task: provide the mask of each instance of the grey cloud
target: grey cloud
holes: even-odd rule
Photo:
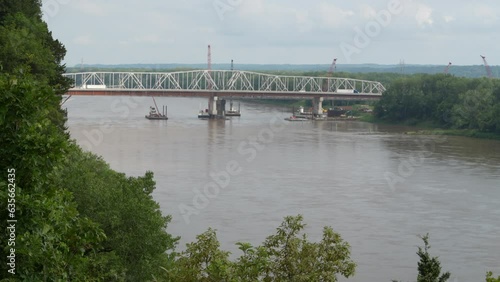
[[[309,1],[289,0],[266,1],[262,0],[200,0],[181,1],[147,0],[143,1],[93,0],[83,0],[61,5],[57,14],[49,19],[49,28],[54,31],[54,35],[66,45],[68,50],[66,61],[68,65],[78,64],[83,56],[88,63],[110,64],[143,62],[160,63],[203,63],[206,59],[206,44],[214,45],[214,63],[219,59],[224,63],[229,56],[240,62],[255,63],[277,63],[330,64],[332,57],[341,57],[339,45],[343,42],[350,43],[356,35],[354,28],[364,29],[378,11],[386,8],[390,0],[340,1],[313,0]],[[486,53],[491,64],[498,64],[500,58],[491,42],[500,27],[500,3],[492,0],[482,0],[480,4],[463,0],[445,0],[441,1],[417,0],[404,2],[407,8],[403,13],[392,18],[390,24],[382,29],[360,53],[353,57],[352,63],[378,63],[393,64],[404,58],[406,62],[432,64],[439,64],[449,60],[457,64],[478,64],[477,53]],[[430,8],[431,12],[422,13],[421,17],[430,16],[428,23],[419,26],[416,17],[419,5]],[[214,6],[215,1],[230,5],[221,18]]]

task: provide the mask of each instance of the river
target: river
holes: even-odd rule
[[[239,254],[235,242],[244,241],[259,244],[279,226],[284,216],[302,214],[307,225],[306,230],[311,240],[320,240],[323,226],[331,226],[352,246],[352,257],[358,265],[356,275],[347,281],[416,281],[418,256],[416,247],[422,245],[419,235],[430,234],[431,255],[439,257],[444,271],[451,271],[451,282],[484,281],[486,270],[500,271],[500,142],[451,136],[418,136],[402,134],[405,128],[350,121],[287,122],[282,119],[290,115],[285,108],[246,102],[241,103],[242,117],[224,121],[197,120],[197,112],[208,100],[199,98],[156,98],[157,106],[168,105],[169,121],[151,121],[143,118],[152,104],[151,97],[72,97],[64,106],[68,108],[68,126],[72,137],[84,148],[102,156],[114,169],[132,176],[143,175],[147,170],[154,171],[157,187],[153,196],[159,203],[163,213],[172,215],[173,219],[168,228],[169,233],[181,236],[180,249],[209,227],[215,228],[223,249]]]

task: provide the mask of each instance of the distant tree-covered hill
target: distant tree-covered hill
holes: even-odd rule
[[[337,72],[352,73],[395,73],[405,75],[420,73],[427,74],[434,74],[443,73],[446,66],[442,65],[389,65],[367,64],[348,65],[338,64],[336,70]],[[95,65],[78,65],[68,68],[68,72],[91,71],[105,70],[112,71],[164,71],[181,70],[202,69],[206,69],[206,64],[134,64],[104,65],[97,64]],[[305,64],[301,65],[285,64],[236,64],[233,69],[252,71],[278,71],[290,73],[297,72],[297,73],[310,72],[326,73],[331,65],[325,64]],[[467,77],[474,78],[486,76],[486,71],[484,65],[458,66],[452,65],[448,72],[452,75],[462,77]],[[211,68],[219,70],[224,69],[228,70],[231,68],[230,64],[213,64]],[[494,77],[500,77],[500,66],[492,66],[492,72]]]

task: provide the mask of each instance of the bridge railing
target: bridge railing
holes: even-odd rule
[[[92,72],[68,73],[63,75],[72,79],[74,83],[73,88],[84,89],[99,88],[129,90],[179,90],[216,91],[275,92],[331,93],[346,92],[369,94],[382,94],[386,88],[379,82],[346,78],[324,77],[292,76],[277,75],[235,70],[195,70],[193,71],[169,72]]]

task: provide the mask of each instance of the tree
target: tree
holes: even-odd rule
[[[1,1],[0,6],[0,127],[0,187],[3,192],[15,185],[15,193],[0,193],[0,202],[5,203],[9,200],[15,200],[15,210],[0,213],[0,228],[7,231],[7,219],[15,219],[16,240],[14,245],[3,244],[0,248],[0,255],[4,258],[14,253],[11,249],[15,246],[16,269],[10,274],[6,263],[0,264],[0,281],[4,278],[16,281],[134,281],[148,281],[160,270],[159,265],[170,262],[167,251],[174,248],[175,240],[164,230],[171,217],[162,216],[157,203],[152,200],[151,194],[155,186],[152,173],[148,173],[143,177],[129,177],[113,171],[101,160],[90,154],[85,154],[69,141],[69,136],[65,131],[65,119],[60,108],[60,94],[64,93],[69,85],[67,80],[60,75],[65,71],[61,62],[65,53],[64,46],[52,37],[41,17],[41,0],[20,0],[16,1]]]
[[[18,1],[3,1],[0,5],[0,72],[8,73],[12,75],[22,75],[31,74],[31,77],[39,83],[44,82],[52,89],[56,104],[46,108],[49,112],[49,118],[59,129],[62,133],[67,129],[63,126],[66,120],[64,113],[59,106],[62,94],[66,93],[70,86],[71,81],[61,75],[65,72],[65,66],[62,61],[66,53],[66,49],[62,43],[52,37],[52,33],[48,29],[47,24],[42,20],[41,1],[37,0],[20,0]]]
[[[390,121],[411,124],[426,123],[438,127],[462,129],[470,129],[482,132],[495,132],[500,133],[500,82],[496,80],[484,79],[469,79],[443,75],[415,75],[392,82],[376,106],[374,112],[378,118]]]
[[[500,282],[500,276],[499,276],[496,278],[495,279],[492,272],[488,272],[486,276],[486,282]]]
[[[34,20],[41,21],[42,13],[41,8],[40,10],[41,4],[40,0],[33,1],[35,0],[18,0],[16,1],[0,1],[0,26],[4,23],[8,16],[13,14],[20,13],[24,15],[29,18],[33,18]]]
[[[56,94],[64,94],[70,86],[70,81],[62,76],[65,71],[65,66],[62,61],[66,53],[66,49],[62,43],[52,37],[52,33],[48,29],[47,24],[42,20],[41,1],[37,0],[21,0],[17,1],[3,1],[0,5],[0,42],[0,65],[3,72],[14,73],[21,70],[25,73],[29,73],[39,80],[45,80],[54,90]]]
[[[431,257],[428,251],[430,249],[429,240],[429,235],[427,234],[421,238],[424,242],[424,247],[418,247],[417,255],[420,257],[420,261],[418,263],[418,271],[417,282],[443,282],[447,281],[450,277],[450,272],[446,272],[441,275],[441,266],[439,261],[437,257]]]
[[[418,247],[417,255],[419,256],[420,260],[418,263],[418,271],[417,282],[443,282],[447,281],[450,277],[450,272],[448,272],[441,274],[441,267],[440,262],[437,257],[431,257],[428,251],[430,249],[429,240],[429,235],[427,234],[424,236],[420,237],[424,242],[424,247]],[[392,280],[392,282],[399,282],[396,280]]]
[[[268,267],[262,275],[265,281],[270,279],[281,281],[337,281],[336,275],[339,274],[347,278],[354,275],[356,265],[350,258],[350,247],[348,243],[343,241],[339,234],[334,232],[331,227],[325,227],[323,231],[323,237],[320,243],[309,242],[306,234],[299,235],[305,226],[302,222],[304,217],[299,215],[294,217],[290,216],[286,217],[281,225],[277,230],[276,234],[268,237],[263,245],[266,251],[269,262]]]
[[[235,281],[232,272],[232,263],[228,260],[229,252],[219,250],[220,244],[217,238],[215,230],[210,228],[205,232],[197,236],[197,241],[192,243],[187,243],[187,248],[183,253],[178,254],[178,258],[174,265],[166,271],[168,281],[185,281],[189,282],[204,281]]]
[[[18,185],[27,189],[38,189],[44,184],[53,169],[65,154],[68,138],[51,120],[50,114],[58,104],[57,99],[51,88],[44,83],[36,81],[29,75],[16,76],[4,74],[0,74],[0,88],[3,92],[0,96],[0,125],[3,130],[0,131],[0,139],[2,143],[0,147],[0,167],[3,171],[9,167],[14,167],[19,174],[24,176],[18,179]]]
[[[493,106],[493,99],[492,92],[487,89],[481,89],[477,90],[470,90],[459,95],[460,102],[453,107],[454,124],[459,128],[476,129],[483,131],[487,131],[493,127]]]
[[[172,217],[162,215],[158,203],[152,199],[152,194],[155,188],[155,183],[152,172],[147,172],[143,177],[127,177],[122,173],[115,172],[102,159],[91,153],[83,152],[77,146],[72,145],[63,164],[56,174],[54,180],[58,186],[63,187],[73,193],[79,212],[93,221],[104,231],[106,238],[102,243],[102,248],[97,251],[101,253],[113,253],[118,257],[115,261],[117,268],[123,269],[127,281],[146,281],[161,272],[160,265],[170,263],[172,259],[167,253],[173,252],[178,239],[167,233],[166,228]]]
[[[91,278],[107,277],[107,272],[97,272],[92,270],[98,267],[95,263],[96,253],[100,248],[105,236],[102,230],[93,222],[78,212],[72,194],[54,182],[55,171],[61,168],[63,159],[68,151],[68,139],[50,119],[50,109],[54,107],[55,96],[53,90],[44,82],[37,81],[29,74],[16,76],[0,73],[0,129],[0,139],[2,143],[0,147],[0,189],[7,192],[8,184],[15,184],[15,196],[8,198],[15,200],[14,219],[19,219],[16,223],[16,277],[22,280],[41,281],[50,279],[61,280]],[[4,210],[0,215],[1,228],[5,231],[8,213]],[[8,169],[15,169],[15,180],[11,183],[6,180]],[[8,274],[6,264],[0,264],[0,279]],[[10,252],[10,247],[6,244],[0,248],[3,258]],[[0,203],[7,203],[7,193],[0,193]]]
[[[248,243],[236,243],[243,254],[233,262],[228,260],[229,253],[220,250],[215,231],[211,229],[197,237],[197,242],[188,244],[187,250],[179,254],[176,262],[172,267],[166,269],[165,280],[170,281],[337,281],[337,273],[347,278],[354,275],[356,265],[350,258],[350,247],[348,243],[343,241],[339,234],[334,232],[330,227],[325,227],[323,231],[323,239],[319,242],[310,242],[305,234],[300,234],[305,225],[302,221],[302,215],[286,217],[281,225],[277,230],[276,234],[269,236],[262,245],[255,247]]]

